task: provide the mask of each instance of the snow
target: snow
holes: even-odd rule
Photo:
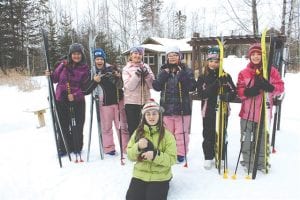
[[[120,163],[120,156],[105,156],[104,160],[100,160],[98,145],[96,123],[93,126],[91,152],[89,162],[77,164],[70,162],[67,158],[63,158],[63,169],[58,164],[49,108],[46,112],[46,127],[36,128],[38,124],[37,116],[25,110],[32,110],[47,107],[47,99],[48,91],[46,77],[39,77],[35,80],[40,82],[42,89],[33,91],[29,93],[20,92],[17,88],[4,85],[0,86],[1,100],[0,108],[1,112],[0,121],[0,200],[35,200],[86,199],[117,200],[124,199],[132,175],[133,163],[127,160],[123,167]],[[299,95],[295,92],[300,82],[300,74],[287,74],[285,79],[286,93],[282,108],[281,130],[277,132],[276,143],[277,154],[271,154],[271,169],[268,175],[258,172],[256,180],[245,180],[245,171],[239,166],[236,180],[231,179],[236,163],[240,146],[239,119],[238,115],[240,104],[231,104],[232,110],[228,126],[229,140],[228,158],[229,168],[229,178],[225,179],[217,173],[217,169],[207,170],[203,169],[202,135],[202,121],[200,113],[200,101],[193,101],[193,109],[190,150],[188,157],[188,168],[184,168],[182,164],[176,164],[173,168],[173,178],[170,184],[168,200],[219,199],[246,199],[252,200],[265,199],[299,199],[300,195],[300,176],[299,172],[300,166],[300,134],[297,126],[300,121],[298,99]],[[225,68],[232,76],[235,82],[238,71],[245,66],[245,60],[231,57],[225,60]],[[87,114],[84,132],[85,138],[83,156],[86,161],[89,121],[89,97],[87,97]],[[153,92],[154,98],[158,99],[158,93]]]

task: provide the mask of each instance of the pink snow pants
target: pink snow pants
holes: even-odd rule
[[[188,152],[189,137],[190,131],[190,126],[191,116],[189,115],[184,115],[183,118],[183,123],[182,120],[182,116],[180,115],[176,115],[172,116],[164,116],[163,119],[164,124],[166,129],[167,129],[175,136],[177,149],[177,155],[185,156],[185,149],[187,154]],[[184,144],[184,135],[185,137],[185,147]]]
[[[127,127],[127,122],[125,113],[124,100],[119,101],[119,108],[117,104],[106,106],[100,106],[101,127],[102,131],[102,137],[103,141],[104,153],[107,153],[111,151],[116,150],[113,135],[113,131],[112,124],[114,123],[119,142],[120,144],[120,131],[119,131],[121,128],[122,144],[122,148],[124,153],[126,153],[126,149],[129,138],[129,135]]]

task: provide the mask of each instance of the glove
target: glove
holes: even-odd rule
[[[143,69],[142,67],[142,71],[143,77],[147,77],[149,74],[149,73],[148,69],[144,67]]]
[[[262,78],[259,79],[259,80],[261,88],[262,89],[267,92],[273,92],[275,88],[272,84],[269,83],[266,79]]]
[[[245,96],[248,97],[253,97],[259,95],[259,87],[257,85],[253,85],[255,86],[249,88],[245,88],[244,93]]]
[[[228,80],[228,76],[226,75],[222,75],[224,76],[220,76],[219,79],[221,85],[223,85],[227,84]]]
[[[140,68],[139,67],[135,73],[138,77],[142,77],[141,76],[143,73],[142,69]]]

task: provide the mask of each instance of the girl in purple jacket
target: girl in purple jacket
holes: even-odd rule
[[[70,151],[80,155],[83,145],[83,128],[85,120],[85,106],[84,89],[89,80],[89,70],[85,57],[84,53],[84,49],[82,45],[77,43],[73,43],[75,44],[70,45],[69,52],[67,60],[61,62],[51,75],[50,71],[45,73],[52,76],[53,83],[57,83],[56,88],[55,96],[57,103],[57,110],[59,118],[62,128],[62,134],[63,134],[67,144]],[[59,155],[62,156],[66,155],[66,150],[62,138],[58,137],[59,149]]]

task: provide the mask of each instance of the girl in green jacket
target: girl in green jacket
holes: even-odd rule
[[[151,98],[150,101],[145,104],[142,110],[142,118],[140,123],[130,140],[127,146],[127,153],[130,160],[135,162],[133,173],[133,177],[131,180],[129,188],[126,195],[126,200],[163,200],[167,199],[169,187],[169,182],[172,177],[171,166],[175,164],[177,152],[176,147],[176,142],[174,136],[164,128],[162,118],[163,109]]]

